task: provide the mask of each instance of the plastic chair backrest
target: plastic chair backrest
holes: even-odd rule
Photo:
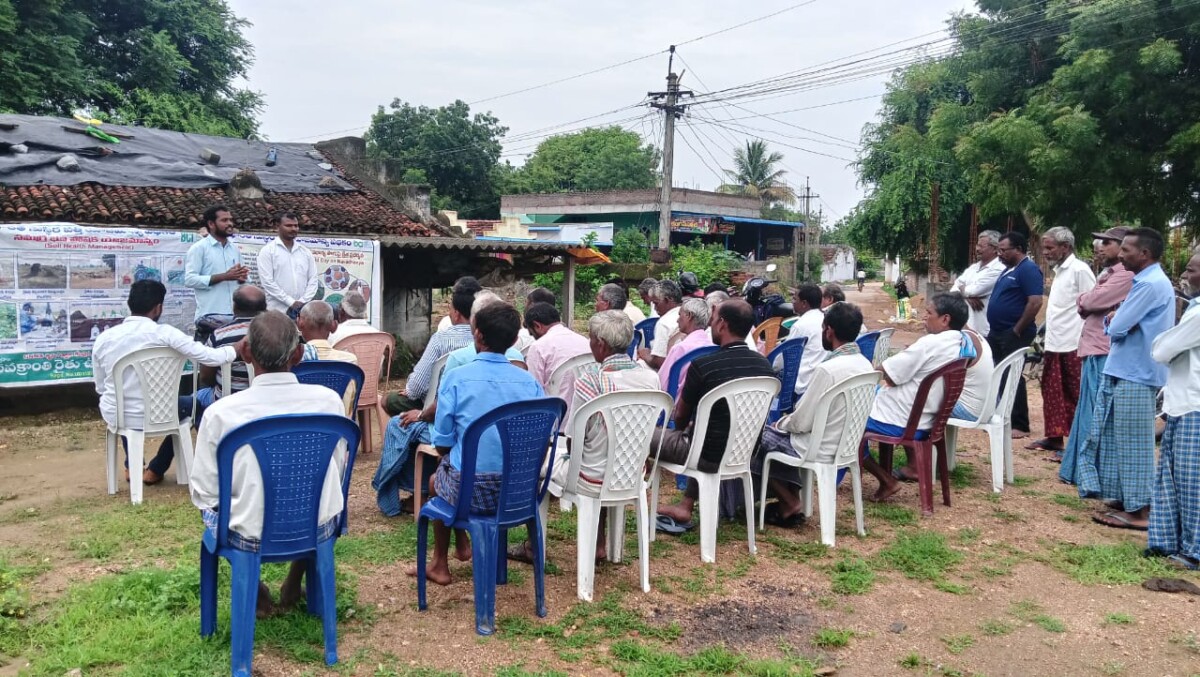
[[[1016,351],[997,364],[993,372],[987,393],[984,398],[984,404],[977,420],[981,423],[986,423],[990,421],[994,414],[999,413],[1003,419],[1009,418],[1014,404],[1017,387],[1029,348],[1025,347]]]
[[[605,466],[600,494],[600,500],[632,500],[640,490],[645,472],[645,463],[651,451],[652,439],[658,418],[669,413],[674,405],[672,398],[661,390],[629,390],[603,394],[589,401],[572,413],[569,430],[577,452],[570,455],[564,490],[576,494],[583,453],[582,449],[589,421],[595,416],[601,417],[603,427],[601,431],[604,436]]]
[[[781,383],[777,406],[778,411],[786,412],[795,406],[795,388],[799,369],[808,340],[807,336],[783,341],[766,357],[773,366],[776,359],[782,357],[782,368],[778,373]]]
[[[360,435],[358,426],[345,416],[326,414],[288,414],[255,420],[233,429],[222,438],[217,449],[219,496],[218,526],[216,533],[219,548],[229,547],[228,540],[234,457],[239,450],[248,445],[254,454],[261,473],[264,498],[263,522],[259,553],[262,557],[277,557],[311,551],[316,548],[323,486],[331,460],[340,442],[344,442],[348,454],[341,489],[344,496]]]
[[[119,359],[114,367],[115,393],[118,429],[126,429],[125,414],[126,371],[130,369],[136,374],[143,401],[143,423],[141,428],[146,434],[161,433],[179,433],[178,391],[186,357],[169,347],[155,347],[136,350]]]
[[[913,406],[903,434],[904,439],[914,439],[920,423],[928,396],[933,384],[943,379],[943,398],[930,430],[928,440],[934,443],[942,438],[946,423],[960,395],[965,383],[966,369],[970,359],[964,358],[955,360],[941,367],[922,380],[915,396]]]
[[[778,343],[778,338],[782,325],[783,318],[778,317],[774,317],[766,320],[755,327],[751,332],[751,337],[756,341],[762,339],[764,342],[763,354],[766,355],[773,351]]]
[[[668,383],[667,392],[673,399],[677,397],[680,385],[682,370],[695,359],[704,355],[710,354],[719,350],[719,346],[712,345],[696,348],[684,354],[672,365],[668,375]]]
[[[653,341],[655,336],[655,331],[659,318],[656,317],[652,318],[648,318],[637,323],[634,334],[636,343],[640,336],[640,342],[642,346],[649,348]]]
[[[871,360],[874,366],[874,358],[876,347],[881,335],[881,331],[872,331],[858,336],[856,341],[861,353],[866,359]]]
[[[876,371],[849,377],[835,384],[818,402],[810,437],[810,444],[821,444],[825,438],[830,410],[837,406],[844,407],[845,413],[836,447],[832,456],[836,465],[841,466],[851,464],[859,457],[861,440],[877,390],[881,374]],[[823,449],[810,448],[806,458],[817,459]]]
[[[879,330],[879,336],[875,343],[871,358],[873,366],[877,367],[889,357],[890,347],[890,341],[895,329],[890,327]]]
[[[364,382],[359,399],[359,408],[376,407],[380,380],[390,381],[390,373],[392,358],[395,348],[395,339],[391,334],[384,332],[370,332],[349,336],[338,341],[337,348],[355,354],[358,364],[364,373]]]
[[[425,400],[430,400],[436,398],[441,379],[450,353],[447,353],[439,358],[434,362],[428,390]]]
[[[691,450],[689,454],[689,467],[694,467],[707,435],[711,411],[718,401],[726,400],[730,414],[730,427],[725,449],[719,469],[722,474],[747,470],[751,457],[764,428],[772,401],[779,392],[780,381],[773,375],[735,379],[716,387],[701,398],[698,404]]]
[[[466,523],[470,518],[480,438],[491,427],[496,427],[501,440],[503,474],[495,518],[500,526],[524,524],[532,519],[548,486],[549,475],[537,485],[544,458],[549,452],[551,468],[558,438],[556,432],[568,406],[557,396],[504,404],[483,415],[467,428],[462,441],[461,476],[459,497],[454,520],[456,524]]]
[[[300,383],[322,385],[334,391],[340,398],[344,398],[348,387],[352,383],[356,384],[354,403],[354,409],[357,409],[357,404],[364,384],[365,376],[362,369],[356,365],[348,362],[333,360],[317,360],[297,363],[292,370]]]
[[[232,385],[232,367],[234,363],[227,363],[220,366],[220,372],[223,397],[228,395],[233,394]],[[251,384],[255,376],[255,371],[253,365],[246,361],[244,364],[247,375],[247,388]],[[240,360],[235,360],[235,363],[240,363]]]
[[[594,363],[594,357],[590,352],[571,357],[554,369],[550,376],[546,389],[547,395],[561,398],[566,401],[570,400],[572,394],[562,392],[568,374],[576,374],[579,368],[588,364]]]

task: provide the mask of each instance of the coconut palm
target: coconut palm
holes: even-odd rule
[[[795,192],[782,181],[786,170],[776,169],[775,165],[783,160],[783,155],[778,152],[769,152],[766,143],[760,140],[747,141],[745,148],[735,149],[733,159],[736,170],[724,170],[731,182],[718,187],[719,192],[759,197],[765,207],[774,204],[793,204],[796,200]]]

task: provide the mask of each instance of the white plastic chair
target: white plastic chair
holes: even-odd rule
[[[546,389],[547,396],[557,396],[570,403],[572,398],[570,393],[563,393],[562,390],[568,374],[574,376],[580,367],[594,362],[594,356],[590,352],[571,357],[561,364],[551,373]]]
[[[873,366],[877,368],[889,357],[891,336],[894,334],[894,328],[887,327],[879,330],[879,336],[875,344],[874,350],[871,358]]]
[[[199,410],[199,403],[194,397],[200,388],[199,377],[199,366],[193,363],[192,368],[192,390],[193,396],[192,405],[191,420],[196,420]],[[226,396],[232,394],[232,363],[226,363],[220,367],[221,382],[223,387],[222,396]],[[254,368],[251,362],[246,362],[245,367],[248,378],[248,386],[253,380],[255,376]]]
[[[569,423],[570,439],[575,441],[567,467],[564,486],[551,481],[549,491],[540,505],[544,544],[550,492],[559,497],[564,510],[573,505],[578,508],[577,525],[577,594],[580,600],[593,601],[596,544],[601,508],[608,508],[607,554],[609,562],[621,562],[624,542],[625,508],[632,503],[636,516],[641,584],[643,592],[649,592],[649,546],[654,524],[650,519],[651,505],[648,501],[649,484],[645,475],[645,465],[651,449],[652,439],[658,418],[673,408],[673,400],[666,393],[656,390],[632,390],[605,394],[591,400],[574,413]],[[581,494],[579,489],[582,446],[588,422],[594,415],[602,416],[604,423],[606,456],[603,480],[595,496]]]
[[[425,399],[430,400],[435,399],[440,385],[440,381],[449,357],[449,352],[436,360],[433,367],[428,391]]]
[[[989,437],[993,490],[996,494],[1002,492],[1005,481],[1011,485],[1014,475],[1012,445],[1012,410],[1015,402],[1016,386],[1025,362],[1025,356],[1030,348],[1022,348],[1006,357],[994,369],[978,421],[973,422],[961,419],[951,418],[947,421],[945,436],[948,458],[948,469],[954,469],[958,429],[973,429],[986,431]]]
[[[116,426],[108,426],[106,434],[106,459],[108,494],[115,494],[120,463],[119,448],[119,437],[124,435],[128,444],[129,466],[131,470],[129,483],[131,503],[139,505],[142,501],[142,487],[141,474],[144,462],[144,448],[146,436],[168,435],[174,438],[177,483],[186,486],[193,452],[190,430],[191,417],[180,420],[178,408],[178,391],[186,357],[167,346],[137,350],[121,358],[114,367],[116,399]],[[143,400],[144,415],[141,428],[132,428],[127,425],[125,412],[126,372],[132,368],[137,376]]]
[[[765,424],[772,401],[780,389],[780,381],[773,376],[736,379],[720,385],[701,398],[698,404],[688,458],[684,465],[664,462],[655,464],[675,474],[683,474],[696,480],[699,485],[701,559],[706,563],[715,563],[720,484],[723,480],[740,478],[743,482],[749,553],[756,554],[754,531],[753,485],[750,467],[750,461]],[[725,450],[716,473],[701,472],[697,466],[707,433],[712,409],[719,400],[726,400],[730,413],[730,427]],[[658,506],[660,475],[655,467],[652,478],[652,506]]]
[[[847,378],[834,385],[818,403],[809,439],[811,444],[818,445],[825,439],[830,409],[837,404],[846,410],[835,449],[809,448],[802,459],[782,452],[769,452],[764,459],[760,492],[759,529],[765,517],[766,497],[771,463],[781,463],[799,468],[803,471],[803,494],[806,518],[812,515],[812,482],[816,479],[820,506],[821,540],[826,546],[835,547],[837,474],[839,469],[846,467],[850,469],[856,518],[857,534],[865,536],[863,513],[860,459],[861,440],[876,393],[880,375],[878,371]],[[831,452],[832,461],[822,462],[817,460],[824,452]]]

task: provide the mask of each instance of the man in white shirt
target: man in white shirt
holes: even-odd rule
[[[670,280],[662,280],[656,284],[651,293],[652,304],[659,318],[655,326],[654,338],[649,349],[641,347],[638,351],[638,358],[657,371],[665,359],[670,347],[672,338],[678,330],[679,308],[682,302],[682,293],[678,284]]]
[[[285,211],[276,215],[274,219],[277,229],[277,238],[262,248],[257,257],[257,266],[260,285],[267,294],[268,309],[287,313],[293,319],[297,319],[300,308],[315,297],[318,288],[317,267],[311,251],[304,245],[295,241],[299,231],[298,218],[294,213]]]
[[[1064,448],[1064,439],[1070,432],[1080,391],[1082,363],[1077,353],[1085,319],[1077,312],[1077,298],[1096,286],[1096,278],[1090,266],[1074,255],[1074,236],[1069,229],[1062,227],[1048,229],[1042,238],[1042,250],[1045,257],[1054,267],[1054,278],[1050,288],[1046,306],[1043,369],[1040,381],[1042,389],[1045,437],[1025,445],[1025,449],[1061,452]]]
[[[295,324],[285,315],[277,311],[267,311],[252,320],[242,351],[242,358],[253,365],[257,377],[248,389],[217,400],[207,411],[199,429],[191,474],[190,491],[192,502],[201,510],[207,530],[216,530],[219,499],[217,449],[223,437],[230,431],[246,423],[270,416],[289,414],[331,414],[345,416],[343,403],[336,393],[323,386],[300,383],[290,369],[301,360],[303,350]],[[243,548],[256,550],[262,533],[265,506],[262,475],[253,451],[247,447],[237,451],[233,461],[229,526]],[[334,537],[343,507],[341,483],[347,460],[346,448],[343,442],[335,452],[326,473],[319,504],[320,533],[323,538]],[[280,605],[287,608],[300,598],[300,585],[306,562],[294,562],[281,588]],[[269,592],[260,581],[257,607],[260,614],[270,613],[273,606]]]
[[[810,283],[803,283],[797,287],[793,294],[793,303],[797,318],[791,325],[785,341],[807,338],[807,343],[802,355],[794,391],[798,400],[805,392],[816,368],[827,356],[822,344],[824,314],[821,309],[823,291],[818,285]],[[776,358],[777,364],[773,365],[778,369],[782,367],[782,358]]]
[[[962,295],[966,300],[970,310],[968,326],[985,338],[989,332],[987,316],[987,303],[998,278],[1005,271],[1005,266],[998,256],[1000,234],[993,230],[984,230],[978,237],[975,249],[978,261],[967,267],[953,283],[951,290]]]
[[[761,445],[752,464],[753,472],[761,477],[763,460],[768,453],[777,451],[802,459],[812,453],[821,462],[832,462],[831,450],[835,449],[841,434],[847,412],[844,399],[836,401],[829,411],[825,435],[816,448],[812,448],[810,437],[818,405],[833,386],[850,377],[873,372],[872,362],[862,355],[855,341],[862,326],[862,313],[856,305],[838,301],[822,313],[821,345],[827,357],[814,371],[804,397],[797,402],[794,413],[785,416],[765,429]],[[765,478],[780,502],[767,508],[765,523],[786,528],[798,526],[804,522],[804,505],[800,497],[800,474],[796,468],[782,464],[774,464],[770,478]]]
[[[232,362],[237,355],[233,347],[209,348],[193,340],[174,327],[157,323],[162,313],[166,289],[160,281],[140,280],[132,284],[127,301],[131,314],[120,324],[101,333],[92,346],[92,363],[95,385],[100,398],[100,411],[107,425],[114,430],[117,424],[115,365],[118,361],[131,353],[144,348],[169,347],[196,363],[208,366],[218,366]],[[130,369],[124,375],[124,423],[128,428],[141,429],[144,417],[144,400],[136,370]],[[174,458],[172,438],[168,437],[162,442],[157,454],[142,474],[143,482],[150,485],[159,483]],[[191,396],[186,396],[179,399],[180,415],[185,417],[191,414]]]
[[[645,315],[642,310],[628,300],[628,294],[620,284],[610,283],[604,285],[598,290],[595,303],[595,312],[601,312],[608,310],[620,310],[626,314],[635,328],[638,323],[646,319]]]
[[[345,294],[339,306],[339,320],[336,330],[329,336],[329,344],[335,347],[338,342],[350,336],[367,333],[375,333],[379,331],[367,321],[368,306],[364,296],[360,292],[355,291]]]
[[[1149,518],[1148,552],[1171,558],[1173,565],[1192,570],[1200,569],[1200,297],[1194,297],[1188,305],[1178,325],[1164,332],[1153,342],[1152,355],[1154,360],[1168,365],[1168,377],[1164,392],[1163,410],[1167,417],[1167,425],[1162,440]],[[1193,255],[1186,268],[1184,278],[1193,291],[1200,290],[1200,252]]]

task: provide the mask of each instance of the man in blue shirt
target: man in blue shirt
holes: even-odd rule
[[[1081,498],[1101,498],[1108,508],[1093,516],[1093,520],[1106,526],[1144,531],[1148,528],[1155,467],[1155,401],[1157,392],[1167,381],[1167,366],[1153,360],[1151,350],[1154,340],[1174,325],[1174,288],[1158,263],[1165,248],[1162,236],[1154,229],[1138,228],[1123,238],[1120,255],[1121,263],[1134,274],[1132,287],[1124,302],[1108,316],[1106,330],[1112,345],[1097,395],[1089,437],[1080,452],[1077,481]]]
[[[1030,346],[1037,333],[1036,317],[1043,303],[1044,277],[1040,269],[1027,255],[1027,239],[1022,233],[1010,232],[1001,237],[998,247],[998,255],[1006,268],[995,284],[987,306],[987,319],[990,327],[987,339],[996,363],[1020,349]],[[1023,376],[1018,383],[1012,414],[1012,438],[1022,438],[1028,436],[1030,428],[1025,382]]]
[[[459,496],[463,455],[462,444],[467,428],[481,416],[504,404],[544,397],[544,390],[529,373],[511,364],[504,353],[514,343],[521,324],[520,314],[510,305],[498,302],[481,309],[471,320],[473,338],[478,354],[472,362],[444,375],[438,389],[432,441],[443,458],[430,484],[431,493],[454,505],[460,500],[471,500],[472,512],[488,514],[496,511],[503,469],[502,449],[498,431],[493,427],[481,436],[476,461],[475,483],[471,497]],[[427,572],[428,579],[442,586],[451,583],[448,561],[450,529],[440,521],[434,521],[435,547]],[[467,533],[459,529],[456,533],[456,557],[463,562],[471,558],[471,548]],[[417,571],[414,565],[407,572],[414,577]]]
[[[203,219],[208,235],[190,247],[186,256],[184,284],[195,290],[195,318],[198,324],[207,315],[231,315],[233,291],[241,284],[247,281],[249,269],[241,263],[240,251],[237,245],[230,241],[234,230],[233,218],[228,208],[222,205],[215,205],[204,212]]]

